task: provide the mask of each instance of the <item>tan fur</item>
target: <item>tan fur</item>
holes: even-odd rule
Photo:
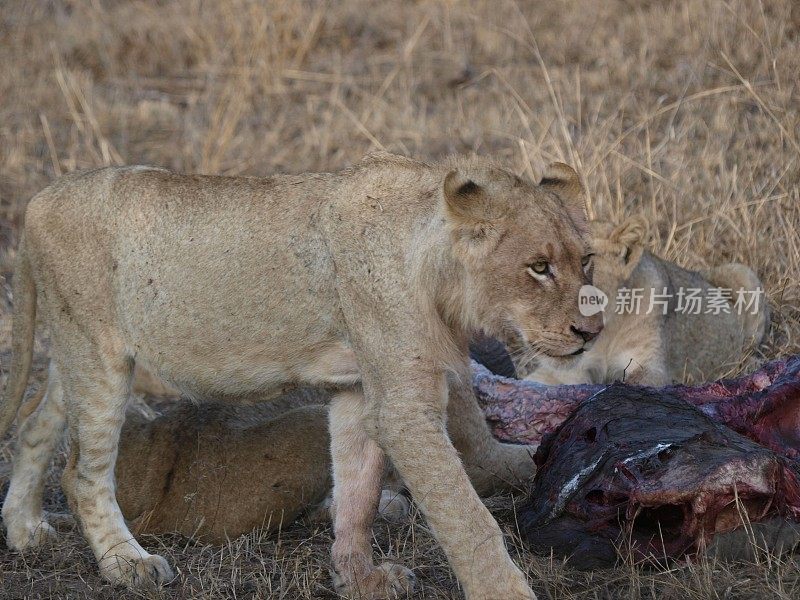
[[[594,258],[594,284],[609,296],[609,305],[605,312],[605,327],[592,348],[570,364],[564,365],[547,358],[526,378],[547,383],[606,383],[625,378],[628,382],[655,386],[675,382],[687,383],[712,380],[728,375],[747,353],[753,350],[764,337],[768,323],[768,311],[765,296],[761,296],[757,314],[746,311],[741,314],[732,305],[730,313],[705,314],[706,304],[702,306],[702,314],[686,314],[674,311],[677,302],[675,295],[679,287],[700,289],[703,298],[710,287],[734,290],[733,301],[737,290],[764,290],[761,282],[751,269],[739,263],[725,264],[699,273],[686,270],[645,250],[647,226],[642,218],[634,217],[617,226],[604,222],[592,222]],[[645,288],[641,302],[642,314],[615,314],[615,304],[619,288]],[[657,304],[651,314],[646,314],[652,293],[662,294],[664,290],[673,295],[666,317]]]
[[[598,331],[601,319],[581,317],[577,309],[577,290],[590,280],[581,263],[588,246],[582,196],[575,173],[562,167],[539,187],[480,160],[430,165],[382,153],[339,173],[273,177],[268,179],[191,176],[140,167],[105,169],[64,177],[32,199],[27,209],[15,280],[14,359],[0,415],[0,435],[19,408],[29,370],[36,294],[52,336],[52,357],[63,387],[72,451],[62,482],[65,493],[107,580],[145,587],[172,577],[167,561],[144,550],[131,535],[115,500],[113,470],[134,361],[193,397],[265,399],[297,385],[328,385],[344,403],[331,420],[335,503],[346,501],[353,510],[336,510],[334,561],[340,591],[382,598],[411,584],[410,572],[398,566],[374,567],[371,549],[363,541],[375,512],[378,468],[386,452],[425,515],[469,598],[533,598],[525,578],[509,557],[499,528],[479,499],[444,427],[447,401],[476,404],[467,385],[459,394],[451,379],[469,382],[465,340],[477,329],[506,340],[517,338],[544,353],[567,356],[586,345],[576,331]],[[488,463],[513,465],[520,453],[491,441],[485,422],[454,416],[450,432],[476,427],[463,438],[482,445]],[[526,265],[544,259],[552,265],[555,278],[533,279]],[[357,445],[357,452],[341,451],[340,434]]]

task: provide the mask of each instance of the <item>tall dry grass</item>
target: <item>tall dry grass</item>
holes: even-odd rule
[[[0,272],[9,275],[14,239],[27,199],[55,177],[69,171],[111,164],[148,163],[184,171],[264,175],[279,171],[332,170],[349,164],[374,147],[434,159],[450,153],[490,154],[534,179],[547,161],[560,160],[576,165],[587,187],[593,216],[614,219],[640,212],[652,223],[653,249],[690,268],[734,260],[752,265],[764,279],[773,313],[773,326],[762,352],[767,357],[800,350],[800,188],[800,6],[791,0],[633,0],[524,2],[500,1],[313,2],[230,0],[226,1],[14,0],[0,4]],[[219,550],[192,543],[158,540],[183,568],[181,583],[166,595],[177,597],[249,596],[258,591],[270,597],[326,597],[325,548],[331,532],[299,528],[276,537],[252,535]],[[629,598],[798,597],[797,563],[773,558],[740,567],[700,564],[649,573],[638,568],[584,576],[518,549],[545,597]],[[0,572],[19,594],[70,596],[119,595],[100,585],[80,538],[68,536],[67,552],[28,559],[2,558]],[[409,528],[387,529],[379,546],[419,568],[428,598],[459,597],[456,587],[421,522]]]

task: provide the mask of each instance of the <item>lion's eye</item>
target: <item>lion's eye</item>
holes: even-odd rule
[[[592,259],[594,255],[592,254],[588,254],[582,258],[581,263],[584,268],[587,268],[591,263]]]
[[[539,276],[546,275],[550,273],[550,266],[548,262],[544,261],[539,261],[528,265],[527,269],[530,275]]]

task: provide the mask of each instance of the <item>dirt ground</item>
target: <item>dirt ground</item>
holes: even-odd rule
[[[740,369],[800,349],[800,6],[792,0],[430,1],[231,1],[14,0],[0,3],[0,308],[0,361],[8,365],[9,291],[14,242],[27,199],[61,173],[105,165],[145,163],[185,171],[250,175],[338,169],[376,147],[433,160],[454,152],[493,155],[522,175],[537,178],[545,162],[560,160],[575,165],[586,185],[593,217],[617,220],[635,213],[649,218],[653,250],[692,269],[735,260],[751,265],[764,280],[772,314],[772,330],[758,354],[743,361]],[[7,552],[0,534],[0,598],[334,598],[327,569],[331,527],[297,523],[274,535],[256,531],[218,548],[170,536],[144,537],[144,546],[167,556],[179,574],[173,585],[149,596],[114,589],[100,581],[89,549],[77,533],[66,531],[60,544],[22,557]],[[696,599],[707,598],[800,598],[800,559],[760,553],[751,563],[731,564],[702,558],[665,569],[637,564],[586,574],[529,553],[514,539],[514,497],[488,500],[509,534],[509,543],[542,598]],[[414,569],[423,587],[419,598],[462,598],[460,591],[421,517],[405,525],[376,524],[374,541],[379,554],[398,558]],[[48,488],[48,507],[64,509],[55,466]],[[0,471],[7,467],[12,451],[9,437],[0,444]],[[46,337],[37,344],[37,381],[41,381]]]

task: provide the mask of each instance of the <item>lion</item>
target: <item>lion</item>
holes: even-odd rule
[[[715,380],[728,375],[748,353],[755,349],[766,334],[769,318],[761,281],[751,269],[739,263],[729,263],[698,272],[687,270],[646,250],[647,224],[642,217],[633,217],[616,226],[600,220],[591,223],[594,255],[594,284],[608,296],[610,305],[605,311],[605,328],[592,347],[576,360],[567,365],[545,357],[526,378],[550,384],[608,383],[618,380],[644,385],[659,386],[675,383],[688,383]],[[643,289],[638,314],[632,301],[635,289]],[[719,298],[719,309],[701,304],[711,296]],[[618,298],[628,303],[629,307],[613,307]],[[689,302],[689,291],[702,302]]]
[[[52,341],[48,395],[57,384],[64,399],[72,452],[61,481],[68,501],[107,581],[144,588],[169,581],[174,576],[166,560],[143,549],[128,529],[115,497],[114,462],[134,365],[139,364],[190,397],[239,402],[276,396],[298,386],[317,385],[333,391],[329,410],[335,519],[332,558],[336,590],[376,598],[404,593],[413,587],[413,573],[400,564],[374,564],[370,536],[387,456],[428,521],[469,599],[534,599],[525,577],[508,555],[501,530],[477,494],[452,442],[458,434],[480,468],[492,473],[530,469],[527,448],[503,445],[492,438],[471,390],[467,349],[469,337],[479,330],[505,341],[518,340],[535,352],[567,358],[584,350],[602,329],[602,317],[581,315],[577,300],[580,287],[591,283],[591,262],[584,192],[573,169],[554,163],[537,185],[480,158],[427,163],[381,152],[341,171],[261,178],[185,175],[148,167],[106,168],[62,177],[29,202],[16,258],[11,368],[0,411],[0,436],[8,430],[22,401],[31,364],[37,298]]]
[[[116,497],[122,512],[134,533],[176,533],[217,544],[259,528],[270,531],[283,527],[303,514],[315,521],[324,520],[329,513],[331,484],[327,406],[330,394],[323,390],[309,389],[291,391],[273,402],[248,405],[176,402],[176,391],[139,367],[134,373],[133,393],[121,435],[115,467]],[[41,439],[58,440],[66,423],[63,396],[52,394],[45,400],[44,386],[20,407],[17,450],[3,515],[13,540],[34,531],[26,546],[42,544],[56,535],[47,520],[15,531],[16,524],[30,522],[42,514],[41,496],[50,455],[42,450]],[[410,506],[397,479],[391,478],[382,492],[378,512],[384,519],[397,520],[408,514]],[[485,494],[494,490],[487,477],[477,482]],[[67,515],[54,515],[59,524],[71,521]]]

